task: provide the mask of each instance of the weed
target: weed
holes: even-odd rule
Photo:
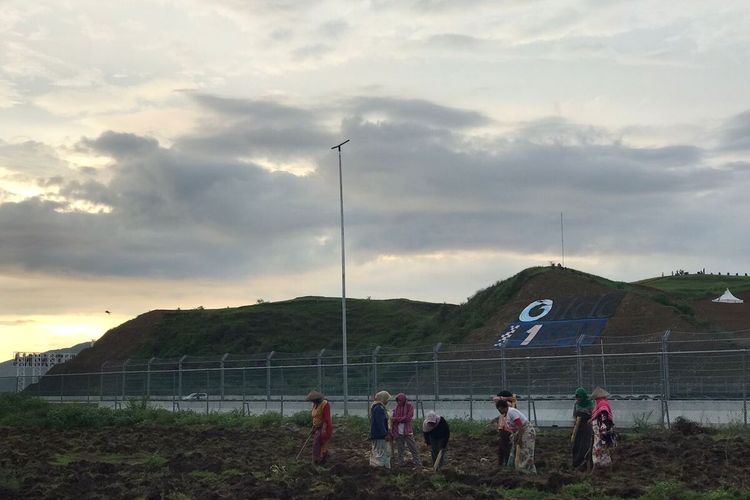
[[[231,477],[244,476],[244,473],[240,470],[235,468],[232,468],[221,471],[221,475],[224,477]]]
[[[58,466],[66,466],[75,461],[76,459],[76,455],[72,453],[68,453],[64,454],[60,454],[56,455],[51,464]]]
[[[156,470],[160,469],[165,466],[168,462],[168,460],[158,454],[155,453],[148,456],[143,462],[143,464],[147,469]]]
[[[215,473],[208,471],[195,470],[197,471],[192,471],[188,474],[193,478],[200,479],[210,481],[214,481],[219,479],[219,476]]]
[[[571,484],[563,486],[560,492],[562,498],[571,500],[580,499],[589,499],[600,498],[599,494],[589,482],[580,482],[582,483]]]
[[[650,422],[651,418],[653,414],[653,410],[649,410],[648,412],[644,412],[637,414],[633,416],[633,426],[632,428],[634,433],[643,434],[650,432],[656,429],[656,426]]]

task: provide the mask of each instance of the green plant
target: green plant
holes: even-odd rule
[[[632,428],[634,433],[643,434],[650,432],[655,430],[656,426],[650,422],[651,418],[653,414],[653,410],[649,410],[648,412],[644,412],[637,414],[633,415],[633,426]]]
[[[307,411],[301,411],[294,414],[287,418],[289,422],[304,427],[310,427],[312,424],[312,417],[311,412]]]
[[[578,483],[565,485],[561,488],[560,494],[563,499],[573,500],[580,499],[587,499],[601,498],[600,494],[601,492],[596,491],[592,485],[592,484],[586,481]]]
[[[158,454],[155,453],[148,456],[143,462],[143,464],[147,469],[156,470],[163,468],[168,462],[168,460]]]

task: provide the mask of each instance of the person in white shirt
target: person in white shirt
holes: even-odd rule
[[[515,408],[510,407],[507,401],[503,400],[496,401],[496,407],[501,415],[505,417],[505,423],[510,431],[513,433],[513,440],[515,448],[515,453],[514,468],[522,472],[529,473],[536,473],[536,469],[534,461],[534,456],[536,432],[534,427],[528,419],[522,412]]]

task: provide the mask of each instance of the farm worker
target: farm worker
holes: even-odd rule
[[[415,466],[421,467],[422,464],[413,434],[412,422],[414,415],[414,407],[409,401],[404,393],[399,393],[396,397],[397,405],[392,414],[392,435],[397,443],[397,459],[398,465],[404,465],[404,449],[405,445],[408,447],[412,457],[412,461]]]
[[[572,463],[574,470],[590,470],[592,465],[592,441],[593,437],[592,426],[589,424],[594,406],[594,402],[588,395],[584,388],[580,387],[575,392],[575,400],[573,412],[574,428],[571,437]]]
[[[527,473],[536,473],[536,469],[534,461],[534,457],[536,433],[535,429],[526,416],[516,408],[511,408],[508,402],[504,400],[500,400],[496,402],[496,407],[501,415],[505,416],[506,423],[512,434],[515,453],[514,462],[514,468],[519,471]]]
[[[609,449],[616,446],[617,439],[617,435],[614,430],[614,420],[612,410],[608,400],[609,393],[603,389],[598,387],[592,392],[591,397],[596,402],[589,421],[593,432],[593,448],[592,459],[594,468],[611,466],[612,462]]]
[[[446,459],[447,447],[450,436],[450,429],[446,420],[434,412],[430,412],[426,415],[422,428],[425,441],[431,448],[431,454],[433,467],[436,471],[443,465]]]
[[[391,454],[389,428],[389,422],[388,413],[386,408],[391,396],[387,391],[381,391],[376,394],[370,410],[370,431],[369,438],[372,442],[371,444],[370,465],[376,467],[383,467],[390,469]]]
[[[313,391],[308,394],[307,399],[313,403],[312,412],[313,432],[313,462],[318,465],[325,463],[328,457],[328,443],[332,435],[332,420],[329,402],[323,398],[323,395],[317,391]]]
[[[513,468],[513,446],[511,440],[511,432],[508,426],[504,415],[500,415],[497,422],[499,434],[498,453],[498,462],[500,466],[506,465]],[[517,404],[517,397],[510,391],[505,390],[498,393],[493,398],[494,403],[501,400],[506,400],[511,408],[516,408]]]

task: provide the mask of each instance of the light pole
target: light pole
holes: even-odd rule
[[[342,268],[342,328],[343,360],[343,380],[344,416],[348,417],[348,374],[346,316],[345,257],[344,221],[343,200],[343,188],[342,171],[341,148],[344,144],[349,143],[349,139],[331,148],[338,150],[338,158],[339,168],[341,231],[341,246]]]

